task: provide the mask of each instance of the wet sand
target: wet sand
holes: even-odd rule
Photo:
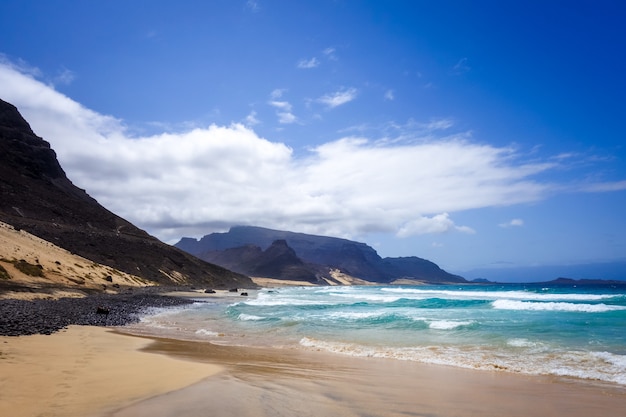
[[[40,335],[14,337],[0,336],[0,416],[13,417],[86,417],[117,409],[136,401],[173,391],[190,385],[221,371],[219,366],[206,363],[196,363],[158,354],[142,352],[141,348],[151,344],[150,339],[118,334],[106,328],[81,326],[72,326],[65,330],[48,336]]]
[[[109,417],[188,417],[209,416],[232,417],[259,416],[336,416],[340,417],[357,416],[492,417],[623,416],[626,409],[626,388],[586,381],[548,377],[515,375],[502,372],[477,371],[393,360],[348,357],[319,352],[220,346],[207,343],[159,339],[143,350],[201,363],[218,363],[224,371],[189,387],[145,400],[104,416]]]
[[[0,337],[0,415],[16,417],[185,417],[218,416],[222,417],[269,416],[301,417],[306,416],[358,416],[491,417],[622,416],[626,407],[626,387],[569,379],[515,375],[502,372],[477,371],[385,359],[360,358],[294,349],[267,349],[223,346],[202,342],[144,338],[121,334],[106,328],[72,326],[68,330],[48,336]]]

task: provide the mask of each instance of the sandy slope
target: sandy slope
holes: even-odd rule
[[[125,273],[110,267],[95,263],[72,253],[49,242],[23,231],[16,230],[10,225],[0,222],[0,265],[10,274],[10,280],[4,279],[5,283],[19,284],[34,288],[35,292],[29,293],[5,292],[0,294],[0,298],[42,298],[68,296],[82,296],[82,289],[95,289],[113,291],[115,283],[121,286],[142,286],[151,285],[148,281],[136,276]],[[41,265],[44,277],[29,276],[16,269],[14,262],[24,260],[33,265]],[[50,290],[46,287],[56,287],[64,289]]]

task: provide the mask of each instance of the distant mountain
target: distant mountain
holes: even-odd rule
[[[430,261],[416,257],[394,258],[381,258],[374,249],[363,243],[332,237],[320,236],[248,226],[234,226],[226,233],[213,233],[205,236],[199,240],[192,238],[182,238],[175,246],[203,259],[249,274],[273,278],[284,278],[285,269],[275,265],[285,265],[285,260],[289,258],[290,271],[300,279],[315,282],[316,278],[328,278],[330,270],[337,270],[350,276],[373,282],[388,283],[396,279],[412,279],[432,283],[453,283],[466,282],[462,277],[448,273]],[[255,274],[250,267],[257,264],[264,264],[266,269],[255,268]],[[279,252],[277,248],[284,252],[279,259],[272,254]],[[288,249],[294,251],[287,256]]]
[[[462,272],[462,274],[470,279],[481,278],[496,282],[545,282],[553,280],[559,277],[566,277],[578,280],[607,280],[626,281],[626,261],[615,261],[617,262],[590,263],[571,265],[555,265],[524,267],[481,268]]]
[[[286,280],[303,281],[314,283],[318,282],[318,277],[323,275],[315,266],[305,264],[287,244],[286,240],[275,240],[266,250],[262,250],[259,246],[249,245],[226,249],[222,251],[207,251],[203,253],[202,258],[207,261],[220,265],[231,270],[252,276],[269,277]]]
[[[85,192],[74,185],[66,176],[48,142],[35,135],[28,124],[13,105],[0,100],[0,221],[24,230],[71,252],[98,263],[109,266],[160,284],[194,284],[215,287],[249,287],[254,285],[248,277],[205,262],[169,245],[163,243],[132,224],[107,210]]]
[[[574,279],[561,277],[554,280],[548,282],[548,284],[556,285],[573,286],[590,286],[605,285],[622,286],[626,286],[626,280],[616,280],[594,279]]]

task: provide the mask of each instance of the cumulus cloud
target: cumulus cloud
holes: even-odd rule
[[[503,228],[514,227],[520,227],[524,225],[524,223],[523,219],[516,218],[504,223],[499,224],[499,226]]]
[[[413,136],[409,140],[387,141],[358,136],[347,136],[312,148],[303,155],[297,155],[285,144],[261,137],[248,124],[214,125],[149,136],[132,135],[120,119],[90,110],[28,74],[10,65],[0,64],[0,97],[16,105],[36,133],[50,142],[69,178],[109,209],[168,242],[176,241],[182,236],[199,236],[235,224],[246,224],[347,237],[382,231],[404,237],[429,233],[474,233],[470,226],[456,224],[450,215],[463,210],[525,203],[542,199],[555,188],[552,184],[537,180],[537,176],[555,167],[555,162],[524,162],[514,149],[471,142],[465,134],[431,136],[431,132],[421,140]],[[281,112],[290,113],[292,107],[282,98],[284,91],[274,90],[270,103]],[[433,120],[433,133],[446,126],[445,122]],[[343,93],[352,98],[356,91]],[[335,97],[333,103],[347,101]],[[257,118],[251,113],[248,122]]]
[[[347,103],[355,99],[357,95],[357,89],[353,88],[349,88],[347,89],[343,89],[336,92],[330,93],[323,96],[318,99],[318,101],[324,104],[329,108],[334,108]]]

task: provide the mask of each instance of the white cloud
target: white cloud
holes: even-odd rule
[[[587,184],[582,187],[582,190],[586,192],[604,192],[619,191],[626,190],[626,180],[622,181],[617,181],[611,182],[597,183]]]
[[[314,57],[310,59],[309,60],[305,59],[300,60],[297,64],[297,67],[303,69],[307,69],[314,68],[320,65],[320,63],[318,59]]]
[[[415,235],[430,234],[439,234],[454,231],[473,234],[475,231],[469,227],[465,226],[457,226],[449,217],[449,213],[441,213],[431,217],[421,216],[405,223],[396,233],[398,237],[407,237]]]
[[[276,100],[282,97],[283,95],[286,91],[286,89],[274,89],[270,94],[270,95],[271,100]]]
[[[90,110],[13,66],[0,63],[0,98],[15,104],[36,133],[50,142],[70,179],[109,209],[166,241],[175,241],[184,235],[201,235],[232,224],[247,224],[338,236],[364,235],[370,232],[387,232],[402,236],[428,233],[473,232],[470,227],[456,224],[449,213],[465,210],[538,201],[555,191],[555,185],[537,180],[536,176],[556,167],[556,163],[538,162],[524,163],[514,149],[471,142],[464,134],[433,137],[439,129],[428,133],[422,141],[407,134],[410,140],[382,141],[359,137],[346,137],[312,148],[304,156],[296,156],[287,145],[261,137],[250,128],[241,125],[197,127],[187,131],[146,136],[130,135],[122,120]],[[291,106],[282,98],[284,90],[274,90],[270,103],[281,113],[291,114]],[[248,123],[257,119],[253,111],[248,117]],[[419,133],[425,128],[413,123]],[[610,188],[624,188],[622,182]],[[434,125],[448,125],[440,121]]]
[[[297,118],[293,113],[289,112],[277,112],[278,120],[280,124],[291,124],[297,122]]]
[[[335,55],[336,49],[332,47],[329,47],[323,50],[323,54],[330,60],[337,60],[336,53]]]
[[[456,75],[460,75],[468,72],[472,69],[471,68],[468,64],[468,60],[466,57],[462,58],[456,63],[452,69],[452,73]]]
[[[53,83],[56,85],[60,84],[64,85],[68,85],[72,83],[73,82],[75,78],[75,73],[70,70],[66,68],[62,68],[58,73],[53,79]]]
[[[327,94],[319,98],[318,101],[324,104],[330,108],[334,108],[347,103],[355,99],[358,93],[357,89],[353,88],[343,89],[339,91],[332,93]]]
[[[279,101],[275,100],[269,102],[270,105],[279,109],[287,111],[291,111],[292,107],[290,103],[286,101]]]
[[[9,59],[4,53],[0,53],[0,66],[4,67],[7,69],[11,69],[25,75],[28,75],[35,78],[39,78],[43,75],[40,69],[31,65],[30,65],[23,60],[22,59],[14,60]]]
[[[271,98],[275,98],[269,102],[269,105],[278,109],[276,113],[277,114],[279,123],[284,124],[289,124],[297,122],[297,118],[292,112],[292,106],[289,102],[285,101],[280,101],[276,99],[283,97],[284,90],[274,90],[271,94]]]
[[[453,121],[450,119],[445,118],[441,119],[433,119],[429,122],[421,125],[423,128],[429,131],[442,130],[446,130],[450,128],[454,125]]]
[[[385,100],[392,101],[395,99],[394,91],[392,90],[387,90],[384,95]]]
[[[248,126],[254,126],[259,124],[260,122],[261,121],[257,119],[257,115],[256,111],[252,111],[246,116],[245,120],[245,124]]]
[[[524,223],[523,219],[516,218],[504,223],[499,224],[499,226],[503,228],[514,227],[520,227],[524,225]]]
[[[256,0],[247,0],[245,4],[245,8],[250,11],[254,13],[255,13],[259,12],[261,8],[258,1]]]

